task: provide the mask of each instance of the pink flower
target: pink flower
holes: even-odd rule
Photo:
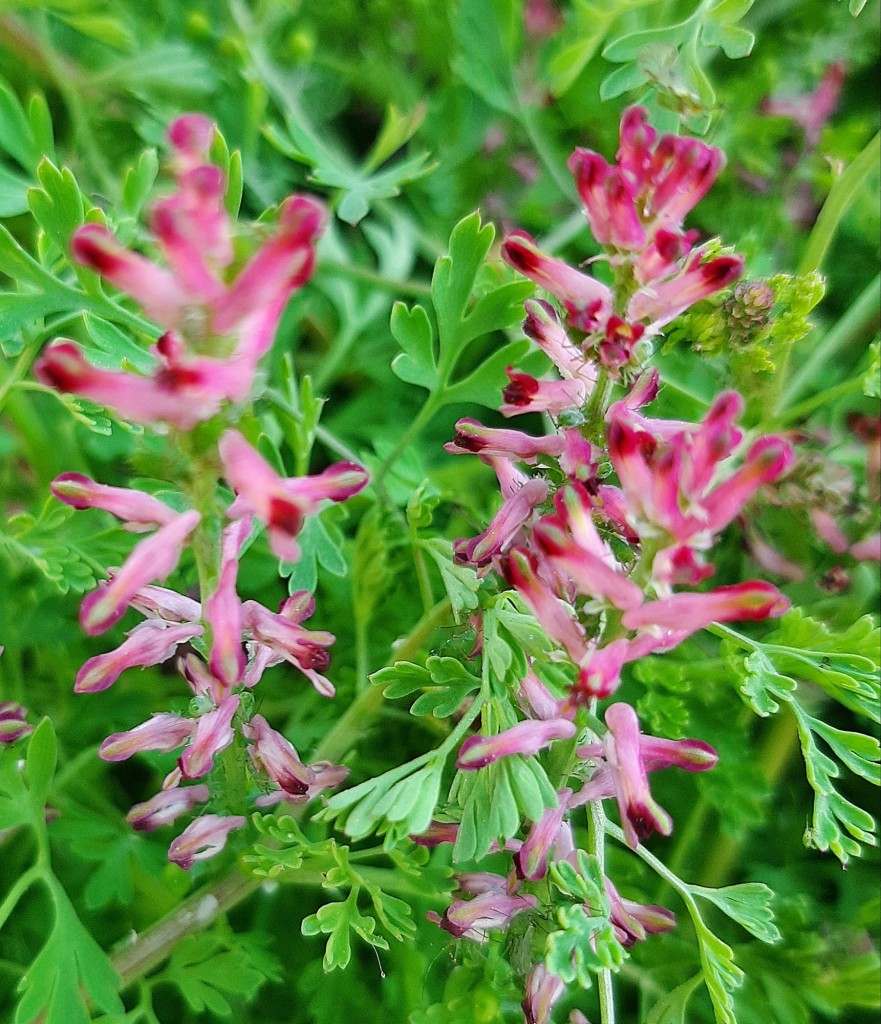
[[[104,760],[114,762],[125,760],[137,753],[148,751],[169,752],[182,746],[194,733],[196,726],[195,722],[175,714],[165,713],[152,716],[150,719],[129,731],[113,734],[103,741],[99,750],[99,756]]]
[[[126,816],[126,820],[138,831],[153,831],[158,828],[172,823],[184,814],[190,813],[197,803],[207,802],[210,798],[210,790],[207,785],[202,784],[189,787],[176,787],[162,790],[147,801],[133,806]]]
[[[542,287],[560,300],[567,313],[567,321],[571,326],[588,333],[604,325],[612,309],[612,294],[606,286],[595,279],[540,251],[531,237],[526,232],[516,231],[507,237],[502,247],[502,256],[509,265]]]
[[[562,453],[564,446],[563,438],[556,434],[533,437],[517,430],[494,428],[487,427],[470,418],[462,418],[455,425],[457,433],[453,441],[444,445],[444,449],[453,454],[471,453],[486,456],[496,456],[523,461],[529,464],[535,464],[541,455],[558,456]]]
[[[170,574],[178,563],[184,542],[202,518],[196,510],[190,510],[175,517],[151,536],[139,542],[129,556],[122,568],[117,571],[109,582],[103,583],[83,600],[80,611],[80,621],[84,631],[90,635],[100,634],[108,629],[122,617],[129,603],[140,589],[154,580],[162,580]]]
[[[243,729],[244,735],[252,741],[249,751],[254,766],[289,795],[300,797],[305,795],[313,781],[313,774],[301,761],[295,748],[287,739],[271,727],[263,716],[255,714]]]
[[[564,817],[568,810],[568,801],[572,794],[572,790],[564,789],[558,793],[557,806],[546,809],[540,820],[533,824],[527,837],[519,851],[515,852],[513,859],[518,878],[530,881],[537,881],[546,876],[549,856],[559,837]]]
[[[233,741],[235,734],[231,724],[234,716],[239,707],[240,698],[237,694],[226,697],[218,707],[197,719],[191,741],[181,754],[178,763],[183,776],[188,779],[196,779],[205,775],[214,767],[214,758],[225,750]]]
[[[536,412],[546,412],[552,415],[558,415],[570,409],[579,408],[584,404],[587,396],[587,388],[581,380],[540,380],[528,374],[517,371],[509,366],[505,370],[510,382],[503,391],[504,404],[499,408],[502,415],[506,417]]]
[[[549,636],[564,647],[572,660],[578,664],[588,655],[588,649],[584,629],[578,621],[570,607],[558,599],[541,573],[538,558],[530,551],[516,547],[511,549],[501,566],[504,577],[519,593]]]
[[[333,644],[335,637],[330,632],[309,630],[301,626],[300,622],[311,615],[314,604],[308,592],[298,592],[283,603],[279,613],[273,613],[256,602],[248,601],[244,603],[245,625],[256,641],[270,649],[277,658],[290,662],[312,682],[318,692],[327,697],[332,697],[335,691],[333,685],[320,673],[328,667],[330,658],[327,648]]]
[[[34,729],[26,722],[27,709],[12,701],[2,701],[0,705],[0,748],[5,744],[10,744],[30,734]],[[0,646],[0,654],[4,648]]]
[[[651,796],[647,772],[675,765],[690,771],[702,771],[712,768],[718,759],[715,751],[704,742],[692,740],[672,741],[643,736],[640,732],[638,718],[630,705],[616,702],[606,710],[605,721],[608,731],[601,743],[590,744],[576,751],[580,757],[604,760],[585,787],[568,802],[571,808],[591,801],[612,796],[616,798],[627,843],[633,848],[656,831],[668,836],[672,830],[672,819]]]
[[[525,1019],[525,1024],[550,1024],[553,1007],[565,993],[565,985],[561,979],[547,970],[544,963],[535,964],[527,977],[525,998],[521,1004]]]
[[[524,333],[538,345],[552,361],[564,378],[578,380],[584,384],[586,392],[590,391],[596,380],[596,370],[586,358],[581,349],[574,345],[560,322],[552,306],[547,301],[531,299],[524,304],[527,315],[523,325]]]
[[[570,739],[577,731],[574,724],[566,719],[558,719],[524,721],[492,737],[472,736],[465,740],[460,748],[456,764],[460,770],[472,770],[481,768],[503,757],[515,755],[531,756],[557,739]]]
[[[214,814],[205,814],[190,824],[181,835],[170,843],[167,859],[188,871],[194,862],[208,859],[214,856],[224,848],[230,832],[246,825],[246,819],[242,816],[221,816]]]
[[[336,787],[346,780],[349,774],[348,768],[325,761],[318,761],[308,766],[308,771],[312,778],[304,794],[294,794],[282,789],[262,794],[255,799],[255,806],[263,808],[274,806],[281,802],[294,804],[310,802],[327,789]]]
[[[473,899],[456,901],[447,909],[442,917],[431,911],[426,917],[457,938],[467,938],[479,942],[485,942],[488,938],[487,931],[506,929],[515,915],[527,910],[534,909],[538,903],[537,897],[530,895],[509,895],[503,891],[487,891],[476,895]]]
[[[513,496],[506,498],[484,532],[471,540],[458,539],[453,546],[455,561],[462,563],[470,563],[478,567],[486,565],[495,557],[505,551],[520,533],[524,525],[531,520],[535,508],[545,500],[548,492],[548,483],[538,478],[527,481]]]
[[[657,327],[668,323],[693,304],[721,290],[738,279],[743,273],[745,261],[742,256],[719,256],[703,262],[696,258],[682,274],[659,283],[647,284],[637,291],[627,306],[627,315],[629,320],[647,320]]]
[[[749,581],[739,584],[722,587],[708,593],[678,593],[662,600],[651,602],[625,612],[621,620],[627,629],[635,629],[650,626],[673,630],[685,636],[716,622],[744,620],[757,621],[781,616],[790,606],[789,600],[772,584],[762,581]]]
[[[610,920],[615,930],[616,937],[627,948],[646,938],[648,933],[657,934],[668,932],[676,926],[675,914],[667,909],[656,905],[642,905],[621,897],[610,880],[605,877],[605,888],[611,907]]]
[[[843,61],[836,61],[829,65],[815,90],[811,92],[791,97],[770,96],[762,102],[761,108],[764,113],[775,116],[791,118],[803,128],[808,149],[815,147],[819,141],[822,129],[836,109],[846,73],[846,67]]]
[[[49,487],[56,498],[76,509],[99,508],[125,521],[125,528],[135,532],[141,532],[154,526],[168,525],[176,516],[175,510],[147,493],[132,489],[101,485],[81,473],[70,472],[59,475]]]
[[[141,623],[130,632],[127,638],[117,649],[89,659],[79,670],[73,689],[78,693],[96,693],[109,688],[125,670],[135,667],[146,667],[160,664],[172,656],[180,644],[202,634],[203,626],[196,624],[167,625],[155,619]]]
[[[254,514],[266,524],[271,548],[278,557],[291,562],[297,561],[300,553],[295,539],[302,527],[306,516],[315,513],[324,500],[343,501],[362,490],[368,482],[368,475],[362,467],[350,462],[338,462],[314,477],[283,478],[258,454],[238,431],[228,430],[221,438],[219,448],[226,478],[238,496],[228,513],[232,519]]]
[[[204,609],[205,620],[211,631],[212,644],[209,664],[212,674],[229,689],[241,682],[247,664],[242,644],[242,634],[244,627],[244,614],[236,589],[239,553],[250,532],[251,518],[246,516],[223,531],[220,572],[216,588],[205,600]]]

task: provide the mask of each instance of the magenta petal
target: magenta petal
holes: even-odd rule
[[[221,851],[225,845],[230,832],[246,825],[246,819],[242,816],[221,816],[214,814],[205,814],[198,818],[188,826],[186,830],[169,845],[168,860],[188,871],[194,862],[211,858]]]
[[[172,572],[179,560],[183,543],[202,518],[197,511],[191,510],[180,515],[135,547],[122,567],[109,582],[102,584],[83,600],[80,611],[80,623],[87,634],[95,635],[105,631],[122,617],[130,601],[142,587],[156,579],[162,580]]]
[[[125,670],[135,667],[146,667],[160,664],[172,656],[180,644],[202,634],[203,626],[190,623],[166,626],[157,620],[148,620],[133,629],[125,641],[115,650],[92,658],[83,664],[76,677],[74,691],[78,693],[93,693],[105,690],[111,686]]]

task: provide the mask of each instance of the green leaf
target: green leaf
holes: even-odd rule
[[[688,1024],[685,1014],[689,1000],[702,980],[700,972],[688,981],[677,987],[652,1008],[646,1018],[645,1024]]]
[[[492,224],[482,225],[477,212],[459,221],[451,234],[448,253],[436,262],[431,289],[437,325],[436,337],[426,310],[420,304],[409,309],[398,302],[392,311],[391,331],[403,350],[392,362],[393,372],[401,379],[430,391],[438,408],[450,402],[473,402],[493,407],[498,405],[499,393],[503,386],[505,366],[516,362],[530,347],[525,339],[501,346],[463,376],[455,376],[465,354],[475,340],[509,327],[523,317],[522,303],[533,291],[532,283],[519,281],[503,283],[475,296],[478,276],[494,239]]]
[[[513,114],[518,104],[513,69],[519,49],[519,35],[520,5],[513,0],[460,0],[451,16],[458,49],[452,63],[454,72],[475,92],[492,107],[504,113]]]
[[[88,996],[97,1008],[108,1013],[122,1013],[123,1005],[117,994],[120,982],[115,970],[106,955],[82,925],[63,890],[53,878],[51,888],[55,919],[48,939],[18,984],[16,992],[22,997],[15,1012],[14,1024],[30,1024],[39,1017],[44,1024],[87,1024],[92,1019],[83,995]]]
[[[734,1009],[733,993],[743,980],[743,971],[735,964],[731,948],[702,924],[695,920],[697,937],[704,979],[713,1008],[717,1024],[737,1024]]]
[[[148,198],[157,178],[159,169],[159,161],[156,149],[150,148],[142,152],[135,163],[128,168],[123,179],[122,190],[122,204],[127,213],[134,218],[138,218]]]
[[[72,172],[67,168],[58,168],[47,158],[43,158],[36,171],[40,187],[28,190],[28,203],[36,221],[62,253],[67,254],[72,233],[83,223],[85,209],[81,192]]]
[[[16,95],[6,82],[0,79],[0,149],[12,157],[23,170],[33,171],[41,155],[37,147],[30,123]]]
[[[308,517],[297,539],[301,552],[300,560],[296,564],[282,563],[279,571],[288,576],[288,589],[290,594],[300,590],[314,591],[317,584],[319,565],[332,576],[343,577],[348,573],[348,566],[343,550],[343,535],[331,518],[338,514],[333,506],[324,511]]]
[[[281,981],[281,965],[277,958],[266,949],[268,938],[256,933],[234,934],[225,924],[219,924],[207,933],[186,935],[175,944],[170,961],[157,980],[175,985],[193,1013],[207,1012],[227,1018],[233,1011],[228,997],[235,996],[251,1001],[267,981]]]
[[[736,921],[757,938],[766,943],[772,944],[780,941],[781,935],[775,924],[771,904],[775,893],[764,883],[743,883],[717,889],[710,889],[693,885],[689,886],[690,891],[712,902],[729,917]]]
[[[480,586],[480,581],[474,569],[465,565],[460,565],[453,561],[451,543],[441,538],[433,538],[419,541],[419,546],[429,553],[439,569],[443,583],[451,604],[455,621],[460,623],[465,613],[476,609],[479,604],[477,593]]]
[[[153,356],[145,349],[132,340],[131,336],[117,327],[109,321],[90,313],[84,313],[83,318],[87,332],[97,351],[93,348],[88,347],[88,357],[91,364],[104,369],[133,369],[142,374],[149,374],[155,372],[157,364]]]
[[[738,59],[748,56],[752,51],[755,41],[755,34],[741,26],[708,22],[703,27],[701,34],[701,42],[710,47],[720,47],[729,59]]]
[[[36,728],[30,738],[26,758],[27,781],[32,803],[37,812],[41,813],[47,802],[49,790],[53,780],[57,761],[57,742],[52,722],[45,717]]]
[[[347,966],[351,957],[351,930],[366,942],[379,949],[388,949],[388,943],[382,936],[375,933],[376,923],[374,919],[361,914],[357,905],[357,888],[353,888],[345,902],[327,904],[320,908],[318,912],[304,919],[301,926],[302,935],[313,936],[321,933],[329,936],[325,949],[323,961],[324,970],[328,972],[338,967],[343,968]]]
[[[617,38],[603,49],[602,56],[613,63],[623,63],[636,60],[647,47],[662,44],[675,47],[679,47],[689,39],[694,30],[693,25],[695,14],[679,23],[656,28],[637,31]]]
[[[614,929],[607,917],[591,915],[584,903],[561,907],[556,914],[561,928],[548,934],[545,965],[549,971],[559,977],[567,984],[577,983],[583,989],[591,988],[594,974],[604,970],[617,970],[627,957],[626,951],[615,936]]]

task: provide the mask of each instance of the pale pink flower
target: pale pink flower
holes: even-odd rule
[[[2,701],[0,705],[0,748],[5,744],[10,744],[28,735],[33,731],[33,727],[26,722],[27,709],[17,703],[10,701]],[[0,654],[4,648],[0,646]]]
[[[476,895],[473,899],[454,901],[441,917],[431,911],[426,917],[457,938],[466,938],[479,942],[486,942],[488,938],[487,931],[506,929],[515,915],[527,910],[534,909],[538,903],[537,897],[530,895],[509,895],[503,891],[489,891]]]
[[[196,804],[207,802],[210,798],[210,790],[207,785],[202,784],[194,786],[164,789],[145,802],[132,806],[125,819],[138,831],[153,831],[158,828],[172,823],[184,814],[190,813]]]
[[[789,600],[772,584],[762,581],[748,581],[743,583],[719,588],[707,593],[678,593],[658,601],[650,602],[626,611],[621,620],[627,629],[636,629],[650,626],[673,630],[686,636],[713,623],[743,620],[758,621],[783,615],[790,606]]]
[[[645,940],[648,934],[660,934],[672,930],[676,925],[676,917],[674,913],[663,907],[655,905],[643,905],[621,897],[610,880],[606,877],[604,882],[611,909],[610,919],[618,939],[625,948],[631,947],[638,941]]]
[[[250,740],[249,753],[256,770],[263,772],[278,786],[288,794],[297,797],[305,796],[314,780],[313,774],[302,762],[295,748],[287,739],[271,727],[262,715],[255,714],[243,728],[243,734]]]
[[[528,464],[535,464],[541,455],[555,457],[560,455],[564,448],[564,439],[559,435],[555,434],[533,437],[517,430],[487,427],[470,418],[462,418],[455,425],[457,433],[454,440],[444,445],[444,449],[453,454],[478,454],[482,456],[497,456],[522,461]]]
[[[214,856],[224,848],[230,832],[246,825],[246,818],[242,816],[221,816],[214,814],[205,814],[198,818],[187,827],[184,832],[169,845],[168,860],[189,871],[194,862],[208,859]]]
[[[108,582],[103,583],[83,600],[80,611],[80,622],[85,632],[94,635],[104,632],[121,618],[130,602],[141,588],[155,580],[163,580],[173,571],[179,560],[183,544],[202,518],[196,510],[190,510],[175,517],[151,536],[138,543],[124,564]]]
[[[565,985],[561,979],[547,970],[543,962],[533,966],[526,980],[526,995],[521,1005],[525,1020],[524,1024],[551,1024],[553,1007],[565,993]]]
[[[554,417],[570,409],[579,408],[584,404],[587,396],[587,388],[584,382],[576,379],[560,380],[540,380],[528,374],[515,370],[509,366],[505,371],[510,383],[503,390],[504,403],[500,408],[500,412],[507,418],[528,413],[546,412]]]
[[[299,592],[284,602],[279,613],[274,613],[253,601],[244,602],[245,625],[255,640],[271,650],[275,656],[292,664],[312,682],[318,692],[327,697],[332,697],[335,691],[333,685],[320,673],[328,667],[330,658],[327,648],[333,644],[335,637],[330,632],[309,630],[300,625],[301,620],[310,616],[312,604],[311,597],[307,592]]]
[[[239,555],[251,529],[251,517],[244,517],[223,531],[221,547],[221,567],[216,588],[206,599],[204,605],[205,620],[211,632],[211,650],[209,664],[212,674],[229,689],[241,682],[247,664],[242,644],[242,635],[244,627],[244,613],[236,589]]]
[[[170,713],[161,713],[153,716],[133,729],[125,732],[113,734],[103,741],[99,750],[99,756],[104,760],[113,762],[125,760],[137,753],[152,751],[166,753],[181,747],[194,733],[197,724],[192,720]]]
[[[557,795],[557,803],[555,807],[547,809],[539,820],[533,824],[527,837],[520,849],[514,854],[513,859],[518,878],[530,881],[537,881],[546,876],[549,857],[558,840],[564,817],[568,810],[568,801],[573,791],[563,788]]]
[[[580,757],[600,760],[600,765],[585,787],[568,802],[573,808],[594,800],[614,796],[617,800],[626,842],[633,848],[656,831],[668,836],[672,830],[672,820],[651,795],[646,773],[674,765],[690,771],[703,771],[712,768],[718,759],[715,751],[702,741],[690,740],[673,741],[644,736],[640,732],[638,719],[632,707],[624,703],[616,703],[607,708],[604,719],[608,730],[601,743],[590,744],[577,750]]]
[[[51,484],[49,489],[56,498],[76,509],[98,508],[108,512],[125,522],[125,528],[133,532],[141,532],[156,526],[166,525],[174,519],[178,513],[165,503],[142,491],[99,484],[82,474],[74,472],[60,474]]]
[[[524,525],[532,519],[535,508],[546,499],[549,485],[543,480],[536,478],[528,481],[513,496],[506,498],[486,529],[483,533],[469,540],[461,539],[454,542],[453,548],[455,561],[462,563],[469,563],[481,567],[489,564],[493,558],[507,550],[521,532]]]
[[[323,501],[343,501],[362,490],[368,482],[368,474],[362,467],[350,462],[336,463],[315,476],[283,479],[256,451],[237,430],[227,430],[220,440],[219,448],[224,467],[224,475],[237,494],[236,500],[227,513],[232,519],[252,514],[266,524],[271,548],[278,557],[291,562],[298,561],[300,550],[295,538],[302,528],[305,517],[318,511]]]
[[[108,689],[127,668],[146,667],[160,664],[173,655],[179,645],[203,633],[202,625],[190,623],[175,625],[166,625],[157,619],[149,619],[134,628],[120,646],[114,650],[88,659],[79,670],[73,689],[78,693],[94,693]]]
[[[849,550],[852,557],[859,561],[872,561],[881,562],[881,533],[875,533],[852,545]]]
[[[526,720],[492,737],[472,736],[465,740],[460,748],[456,764],[460,770],[475,770],[490,764],[501,758],[514,755],[531,756],[558,739],[569,739],[577,732],[575,725],[567,719],[558,718],[546,720]]]
[[[836,109],[846,74],[846,67],[843,61],[836,61],[829,65],[814,91],[790,97],[773,95],[763,101],[761,108],[764,113],[776,116],[790,118],[804,129],[807,148],[814,148],[819,141],[822,129]]]
[[[235,733],[231,723],[234,716],[239,707],[240,698],[237,694],[226,697],[218,707],[200,716],[195,723],[195,729],[190,742],[181,753],[178,763],[184,778],[191,779],[201,778],[214,767],[214,758],[225,750],[234,741]]]

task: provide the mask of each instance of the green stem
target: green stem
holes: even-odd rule
[[[875,135],[862,151],[834,182],[813,228],[798,270],[800,276],[819,269],[841,220],[851,204],[861,192],[864,181],[878,166],[881,153],[881,133]]]
[[[319,273],[342,276],[367,283],[398,296],[404,295],[418,298],[431,297],[431,288],[429,284],[416,281],[405,281],[388,278],[377,272],[369,269],[337,261],[322,258]]]
[[[860,377],[856,377],[825,390],[790,408],[779,418],[778,423],[782,426],[804,419],[816,410],[842,397],[862,390],[863,382]]]
[[[515,112],[515,116],[523,128],[535,152],[564,197],[573,201],[577,200],[572,179],[562,171],[560,163],[551,151],[550,147],[538,122],[535,109],[518,100],[518,108]]]
[[[443,403],[442,392],[436,392],[430,396],[420,411],[400,437],[396,445],[375,474],[373,482],[377,485],[381,484],[392,468],[403,453],[412,443],[438,409]]]
[[[41,880],[43,876],[42,868],[34,864],[20,876],[7,894],[0,907],[0,927],[1,929],[21,898],[34,882]]]

